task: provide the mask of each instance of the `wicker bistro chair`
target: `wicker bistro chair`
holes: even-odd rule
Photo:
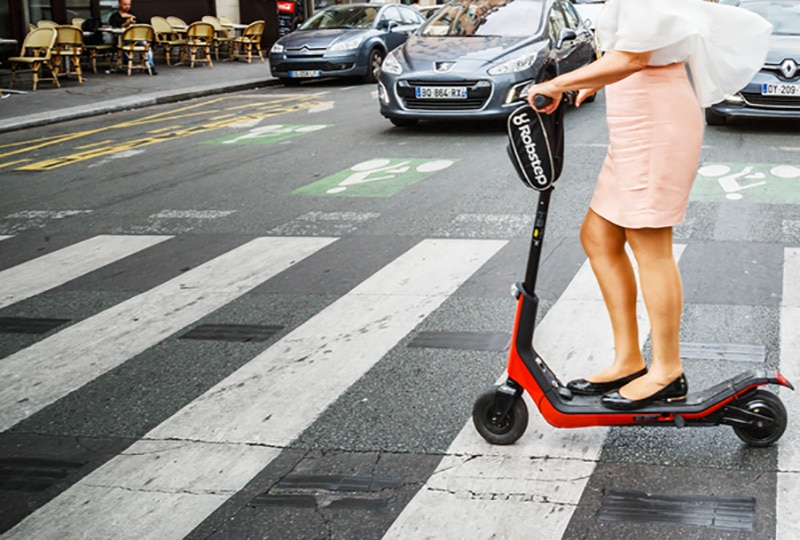
[[[155,47],[160,48],[164,51],[165,59],[168,66],[171,66],[171,57],[173,49],[178,48],[179,61],[184,61],[184,49],[186,45],[186,39],[181,37],[173,28],[166,18],[158,16],[153,16],[150,21],[155,33]]]
[[[57,74],[66,75],[76,75],[79,83],[82,84],[82,75],[80,63],[81,57],[84,51],[83,38],[83,32],[79,27],[70,25],[64,25],[56,27],[57,36],[55,44],[52,52],[54,69]]]
[[[180,38],[185,38],[187,33],[188,25],[184,20],[178,17],[174,16],[167,16],[166,19],[170,24]]]
[[[153,74],[151,68],[148,57],[152,52],[152,45],[155,39],[155,33],[152,25],[142,24],[134,24],[127,27],[121,37],[118,47],[118,53],[116,67],[116,71],[120,70],[119,69],[124,56],[127,60],[127,72],[130,77],[132,69],[138,69],[145,70],[151,75]]]
[[[42,19],[36,23],[37,28],[54,28],[58,26],[59,25],[55,22],[51,20]]]
[[[57,71],[53,66],[51,59],[57,33],[55,28],[47,27],[32,30],[26,35],[21,48],[19,56],[8,58],[11,69],[11,76],[9,87],[12,88],[17,76],[18,68],[31,69],[32,75],[33,91],[36,91],[39,82],[45,80],[52,81],[56,87],[60,87],[57,76]],[[43,66],[49,69],[51,74],[51,78],[41,78]]]
[[[262,53],[261,44],[262,36],[264,31],[265,23],[262,19],[251,23],[243,30],[242,35],[234,39],[234,48],[232,57],[235,61],[240,48],[243,49],[243,54],[246,53],[247,57],[247,62],[251,64],[252,53],[254,46],[262,63],[265,61]]]
[[[221,47],[224,46],[229,56],[232,56],[232,49],[233,37],[229,34],[229,30],[225,28],[218,18],[213,16],[203,16],[201,21],[210,23],[214,28],[215,33],[214,38],[214,47],[216,60],[219,60],[219,52]]]
[[[196,62],[206,62],[209,66],[213,68],[213,64],[211,54],[211,48],[213,47],[215,34],[214,28],[209,22],[194,22],[187,28],[187,40],[185,56],[188,55],[191,67],[193,68]],[[199,53],[201,50],[203,54],[201,59]]]

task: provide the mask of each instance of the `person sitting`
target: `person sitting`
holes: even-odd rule
[[[114,28],[126,28],[133,24],[136,24],[139,19],[137,15],[131,11],[132,4],[131,0],[119,0],[118,2],[117,11],[113,12],[109,17],[109,25]],[[153,75],[157,75],[157,71],[155,68],[152,50],[147,52],[147,62]]]

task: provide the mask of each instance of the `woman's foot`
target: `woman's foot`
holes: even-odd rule
[[[577,395],[600,395],[617,389],[646,374],[648,370],[645,368],[625,376],[601,382],[595,382],[584,379],[577,379],[567,383],[567,388]]]
[[[668,403],[678,401],[685,400],[688,392],[688,385],[685,377],[683,373],[666,385],[657,386],[656,390],[648,394],[634,394],[638,387],[652,386],[652,382],[640,379],[636,385],[632,384],[623,387],[616,391],[605,394],[601,399],[602,405],[608,408],[618,410],[631,410],[643,408],[656,401],[663,400]],[[628,395],[630,389],[632,397],[627,397],[623,392]],[[629,389],[629,386],[634,387]]]

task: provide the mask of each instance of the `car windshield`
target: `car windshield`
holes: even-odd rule
[[[793,0],[773,0],[771,1],[743,1],[738,5],[760,15],[772,23],[774,27],[773,34],[777,34],[788,35],[786,34],[800,35],[800,2]]]
[[[374,22],[378,9],[368,6],[352,6],[344,5],[325,9],[316,13],[298,29],[303,30],[330,29],[341,29],[370,28]]]
[[[421,32],[422,36],[488,36],[525,37],[535,35],[539,32],[542,16],[543,2],[539,0],[462,0],[452,2],[442,7],[431,19]]]

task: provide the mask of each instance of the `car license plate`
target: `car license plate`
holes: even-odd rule
[[[419,99],[467,99],[467,87],[434,87],[416,87],[416,97]]]
[[[775,84],[766,83],[762,84],[761,93],[762,95],[777,96],[796,96],[800,97],[800,84]]]
[[[297,70],[289,72],[290,78],[317,78],[321,76],[321,72],[318,70]]]

